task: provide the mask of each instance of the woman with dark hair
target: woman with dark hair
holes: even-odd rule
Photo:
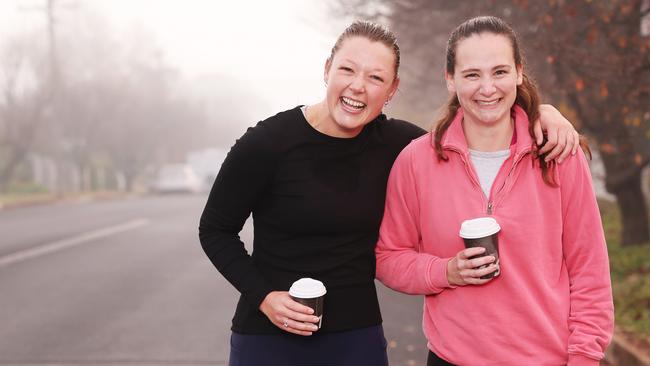
[[[452,96],[447,105],[447,112],[438,123],[434,131],[411,142],[396,159],[388,183],[385,211],[376,250],[378,279],[393,289],[407,293],[425,295],[423,326],[429,348],[428,365],[598,365],[613,332],[613,307],[606,245],[585,154],[581,151],[561,164],[547,161],[534,142],[533,122],[538,116],[539,97],[535,84],[527,77],[515,32],[503,20],[493,17],[478,17],[466,21],[453,31],[448,42],[445,79]],[[463,221],[483,217],[498,226],[498,262],[481,247],[466,248],[458,233]]]
[[[235,143],[224,162],[214,184],[200,221],[199,234],[204,251],[215,266],[241,294],[232,324],[230,365],[283,365],[387,365],[386,346],[374,281],[375,273],[374,249],[383,212],[386,184],[391,165],[402,148],[425,131],[407,122],[387,118],[380,112],[398,89],[399,48],[394,35],[384,27],[368,22],[358,21],[349,26],[339,38],[325,64],[324,75],[326,95],[321,102],[288,110],[260,122],[249,130]],[[287,291],[293,282],[303,277],[309,277],[322,281],[326,287],[322,327],[318,329],[319,318],[313,314],[312,309],[292,300]],[[549,136],[558,136],[556,156],[563,158],[574,148],[574,131],[555,109],[546,109],[541,119],[549,130]],[[249,256],[238,235],[251,212],[254,226],[254,252]]]

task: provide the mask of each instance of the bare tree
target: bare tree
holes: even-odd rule
[[[4,102],[0,107],[0,116],[6,126],[6,135],[4,140],[0,140],[0,145],[2,153],[0,157],[0,192],[5,192],[15,173],[16,169],[25,159],[32,150],[40,128],[46,121],[51,114],[52,105],[58,91],[59,81],[58,73],[59,67],[57,55],[55,19],[56,0],[47,0],[45,7],[35,9],[44,13],[47,26],[47,51],[46,56],[32,57],[39,52],[38,48],[29,49],[29,45],[40,45],[40,42],[26,43],[31,37],[17,37],[10,45],[10,50],[4,54],[3,71],[5,71]],[[25,82],[29,85],[29,81],[37,85],[28,93],[24,93]],[[27,81],[19,78],[26,73],[31,76],[32,80]],[[32,58],[28,57],[30,50]]]
[[[73,165],[81,180],[80,185],[56,186],[66,191],[95,189],[92,177],[108,171],[125,178],[127,189],[149,169],[165,161],[182,161],[188,150],[206,145],[208,139],[205,133],[205,105],[191,101],[183,92],[181,76],[165,63],[164,56],[151,36],[144,31],[134,32],[126,39],[120,39],[101,18],[86,12],[84,8],[74,6],[75,12],[65,12],[71,18],[54,19],[55,6],[66,7],[69,2],[48,0],[46,8],[26,9],[46,12],[46,37],[26,36],[18,36],[7,51],[0,54],[1,77],[3,93],[0,97],[0,190],[5,189],[20,166],[28,168],[25,158],[36,152],[55,161],[59,170]]]
[[[39,55],[27,46],[30,41],[34,42],[34,37],[26,36],[9,43],[2,53],[0,62],[2,69],[2,96],[0,100],[0,168],[0,193],[6,191],[18,167],[32,149],[41,125],[44,123],[51,105],[52,89],[47,80],[43,81],[43,70],[38,61]]]

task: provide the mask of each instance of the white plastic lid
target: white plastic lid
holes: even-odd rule
[[[482,217],[463,221],[459,233],[460,237],[467,239],[474,239],[488,236],[499,232],[501,228],[494,218],[490,217]]]
[[[289,294],[294,297],[299,298],[312,298],[319,297],[325,295],[326,291],[324,284],[320,281],[309,278],[301,278],[293,283],[289,290]]]

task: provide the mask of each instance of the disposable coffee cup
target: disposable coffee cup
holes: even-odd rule
[[[464,240],[465,248],[482,247],[487,250],[482,254],[471,257],[470,259],[486,256],[494,256],[497,270],[491,273],[481,277],[481,279],[489,279],[499,275],[500,271],[498,247],[498,233],[501,228],[495,219],[491,217],[481,217],[462,222],[459,235]],[[488,264],[478,267],[479,268],[486,268]]]
[[[326,288],[322,282],[309,278],[301,278],[293,283],[289,291],[289,295],[293,300],[314,309],[314,315],[319,318],[318,327],[320,329],[322,325],[323,313],[323,307],[324,297],[326,293]]]

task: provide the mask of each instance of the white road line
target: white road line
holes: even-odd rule
[[[89,242],[109,236],[141,227],[149,224],[151,220],[144,218],[136,219],[117,225],[92,231],[68,238],[40,245],[36,247],[12,253],[4,256],[0,256],[0,268],[6,266],[51,253]]]

